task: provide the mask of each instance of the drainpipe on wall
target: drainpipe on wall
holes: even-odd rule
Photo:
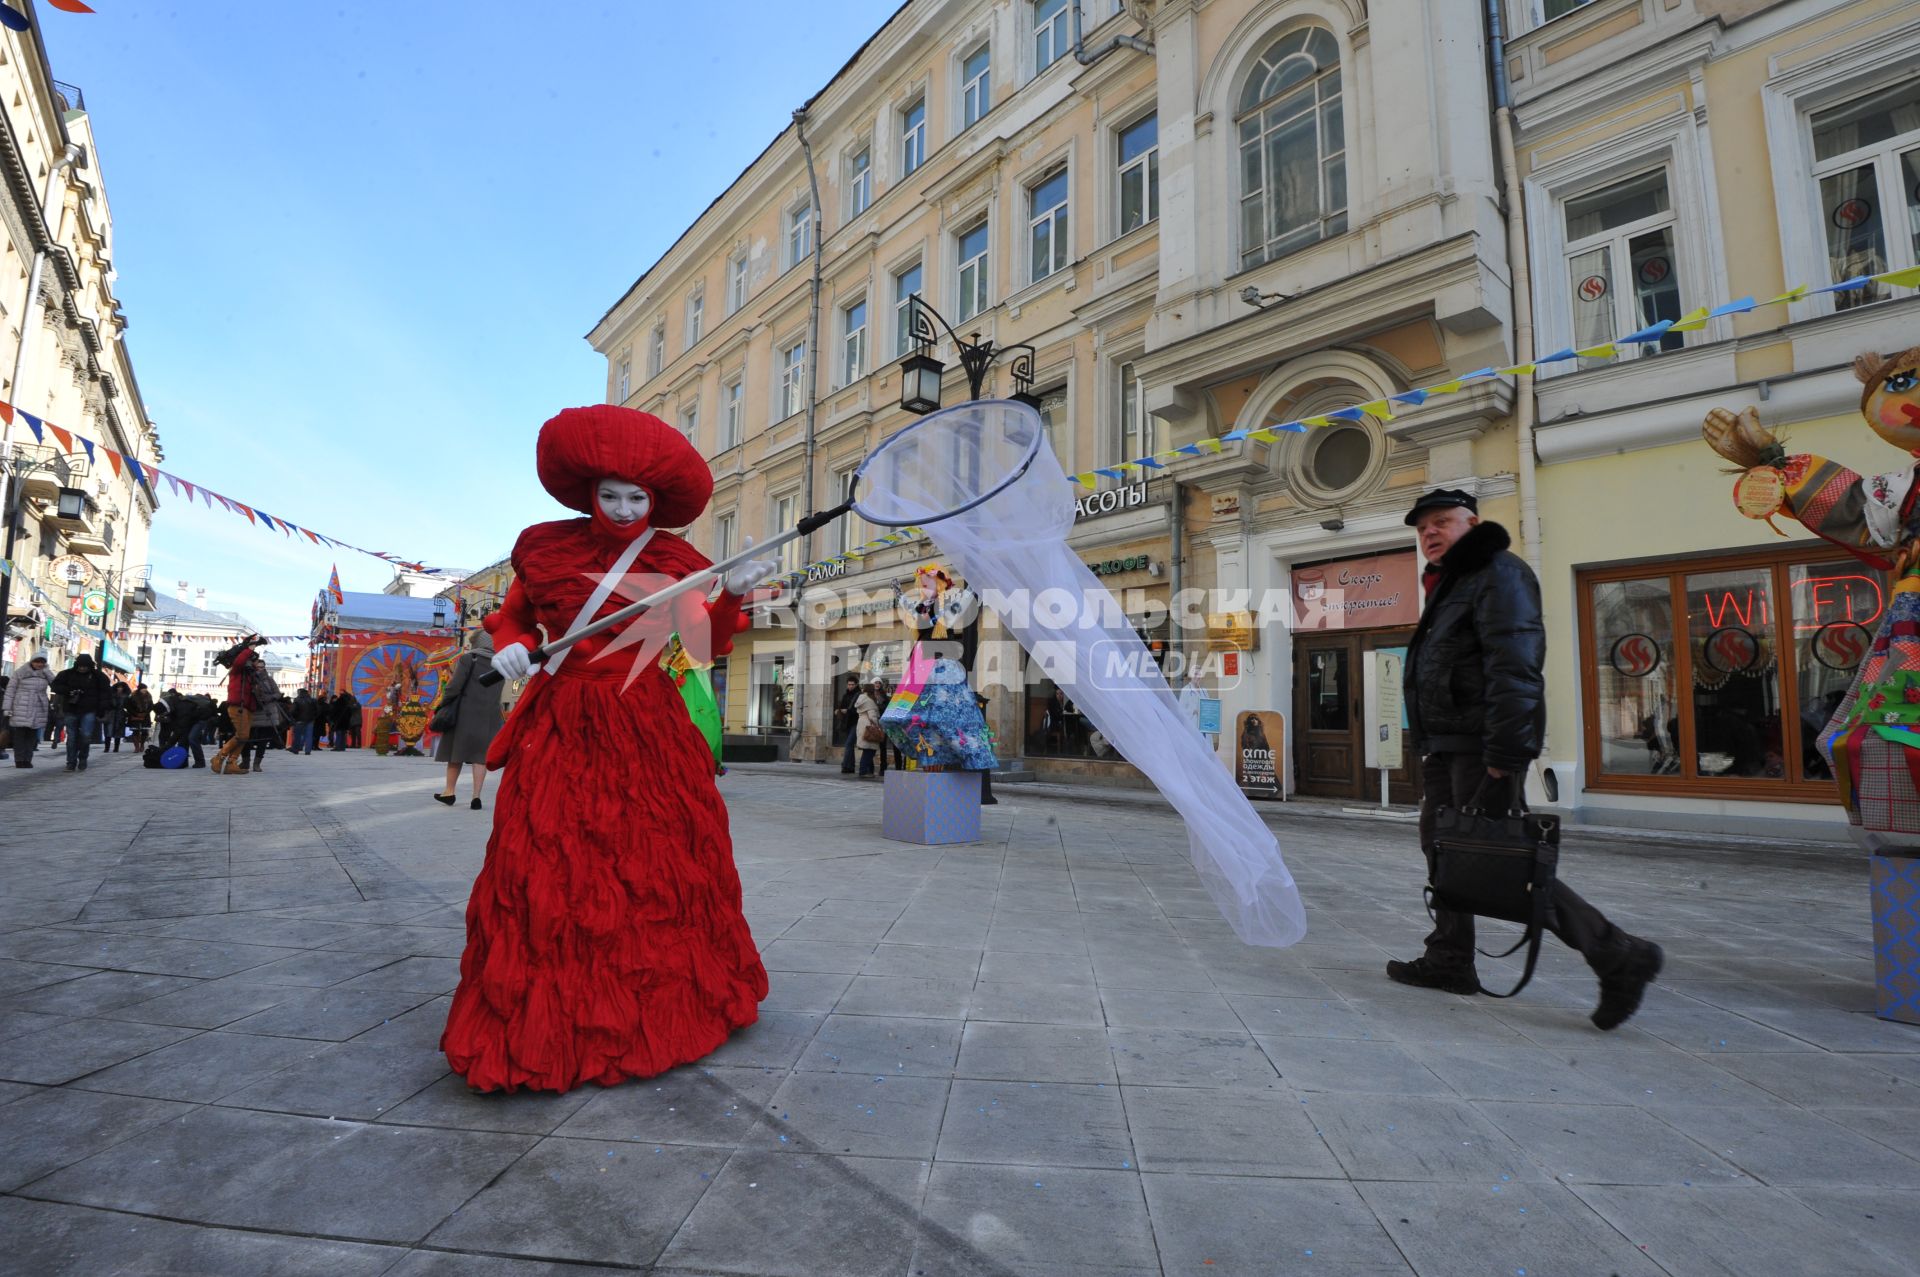
[[[1502,174],[1511,283],[1515,364],[1524,366],[1534,361],[1534,325],[1524,201],[1515,152],[1509,84],[1507,79],[1500,0],[1487,0],[1488,37],[1497,148]],[[1532,374],[1515,377],[1515,420],[1521,531],[1524,556],[1537,577],[1540,573],[1540,527],[1536,488],[1535,416],[1536,400]]]
[[[818,339],[822,275],[824,230],[815,165],[806,129],[808,110],[804,105],[793,113],[797,137],[805,161],[810,189],[813,264],[811,272],[807,354],[802,507],[809,515],[815,511],[816,394],[818,369],[821,357]],[[806,746],[802,753],[811,755],[813,740],[805,715],[809,674],[807,659],[807,628],[804,605],[800,604],[806,584],[803,580],[796,594],[795,693],[792,720],[797,736],[790,736],[789,757],[796,743]],[[802,566],[813,561],[813,535],[809,531],[799,541]]]
[[[1115,35],[1098,49],[1089,53],[1084,48],[1081,0],[1071,0],[1072,54],[1081,65],[1091,65],[1118,48],[1125,47],[1140,52],[1150,54],[1154,53],[1154,45],[1150,40],[1135,36],[1122,34]]]

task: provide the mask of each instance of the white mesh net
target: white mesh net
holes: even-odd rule
[[[934,413],[881,445],[862,467],[858,507],[865,517],[892,526],[921,526],[1026,649],[1032,658],[1124,756],[1153,782],[1188,824],[1191,858],[1207,890],[1242,942],[1268,946],[1291,945],[1305,934],[1305,918],[1298,892],[1273,836],[1185,715],[1118,603],[1066,543],[1075,512],[1071,485],[1044,439],[1044,425],[1034,409],[1009,401],[981,401]]]

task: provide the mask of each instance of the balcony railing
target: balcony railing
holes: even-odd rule
[[[53,84],[56,96],[62,104],[63,110],[84,112],[86,109],[83,92],[78,86],[55,80]]]
[[[75,477],[72,464],[67,457],[51,445],[14,444],[12,449],[14,470],[23,475],[30,473],[51,477],[61,487],[71,486],[71,480]]]

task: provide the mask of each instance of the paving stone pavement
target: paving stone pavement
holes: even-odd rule
[[[271,758],[249,778],[142,770],[131,754],[97,756],[88,773],[0,771],[0,1273],[527,1277],[622,1272],[872,1277],[1137,1274],[1553,1274],[1907,1274],[1920,1245],[1920,1031],[1873,1019],[1865,865],[1845,848],[1568,837],[1562,873],[1618,920],[1666,945],[1668,970],[1637,1019],[1611,1035],[1587,1024],[1595,988],[1576,957],[1549,941],[1535,984],[1511,1003],[1406,990],[1383,979],[1386,958],[1413,955],[1425,928],[1413,831],[1403,823],[1268,810],[1308,903],[1309,936],[1284,952],[1240,946],[1199,887],[1171,812],[1139,797],[1006,788],[974,845],[921,849],[879,837],[880,787],[817,771],[737,769],[725,779],[749,919],[773,977],[761,1019],[702,1063],[647,1082],[553,1096],[473,1097],[436,1052],[462,943],[462,907],[492,815],[428,802],[441,770],[429,761],[354,754]]]

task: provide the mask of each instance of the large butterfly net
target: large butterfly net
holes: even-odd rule
[[[1037,411],[1013,401],[979,401],[935,413],[886,440],[861,466],[856,507],[864,517],[887,526],[922,526],[977,593],[990,602],[1041,670],[1064,691],[1129,762],[1147,776],[1187,822],[1192,862],[1212,899],[1242,942],[1268,946],[1292,945],[1306,932],[1302,903],[1275,839],[1185,714],[1114,597],[1067,545],[1075,509],[1071,487],[1049,446]]]

